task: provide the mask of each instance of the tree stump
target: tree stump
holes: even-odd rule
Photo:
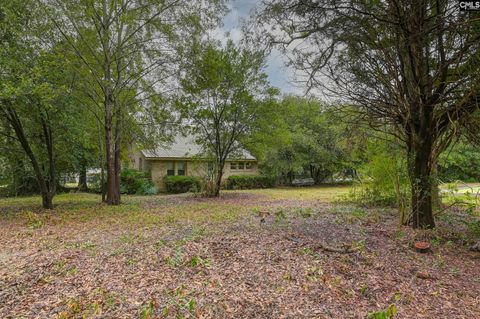
[[[430,251],[430,244],[427,242],[415,242],[414,245],[415,250],[420,253],[426,253]]]

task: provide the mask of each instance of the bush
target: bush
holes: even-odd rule
[[[227,189],[242,189],[265,188],[275,187],[275,180],[273,177],[258,175],[251,176],[247,175],[233,175],[228,177],[226,185]]]
[[[410,195],[410,186],[405,155],[397,148],[380,143],[373,144],[367,144],[366,152],[368,160],[363,166],[358,169],[359,181],[346,198],[347,201],[352,201],[359,205],[368,206],[390,206],[399,208],[400,218],[402,223],[406,222]]]
[[[196,177],[190,176],[165,176],[164,180],[166,187],[167,192],[176,194],[180,193],[193,192],[198,192],[200,189],[200,179]]]
[[[121,189],[121,193],[125,194],[148,195],[152,195],[157,193],[156,188],[148,176],[146,172],[128,168],[121,171],[121,183],[120,187]]]

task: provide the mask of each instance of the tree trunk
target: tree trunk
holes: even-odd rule
[[[81,191],[88,191],[87,178],[87,169],[85,165],[82,165],[80,170],[79,175],[78,190]]]
[[[46,209],[53,209],[53,198],[56,186],[55,175],[53,151],[52,133],[47,127],[43,117],[41,117],[42,121],[42,126],[44,130],[44,137],[47,149],[49,164],[49,181],[46,180],[37,158],[34,153],[26,136],[22,123],[16,111],[11,105],[8,105],[4,111],[8,121],[14,130],[17,138],[30,161],[34,170],[39,188],[42,196],[42,206]]]
[[[42,205],[44,209],[53,209],[53,195],[49,192],[44,193],[42,190]]]
[[[220,193],[221,183],[223,175],[223,172],[224,164],[219,164],[219,165],[216,178],[215,186],[213,195],[214,197],[218,197]]]
[[[116,142],[115,151],[114,161],[115,165],[115,202],[116,204],[120,204],[121,200],[120,185],[121,179],[120,175],[121,171],[120,145],[118,141]]]
[[[433,214],[433,191],[434,191],[432,175],[432,145],[431,138],[426,136],[419,142],[409,146],[409,170],[412,196],[411,197],[411,219],[413,228],[420,228],[425,229],[430,228],[434,228],[435,224]]]
[[[106,188],[105,177],[104,170],[105,172],[104,165],[104,161],[102,161],[101,174],[100,180],[101,186],[100,186],[101,188],[102,202],[106,202]]]
[[[115,129],[115,148],[114,146],[115,152],[114,156],[115,170],[115,202],[120,205],[121,199],[121,193],[120,189],[121,185],[121,150],[122,128],[122,117],[121,110],[118,109],[122,106],[116,105],[117,113]]]
[[[107,159],[106,164],[107,168],[106,189],[106,200],[107,204],[112,205],[117,205],[116,198],[116,189],[115,166],[115,152],[112,140],[112,133],[110,129],[110,131],[106,130],[106,157]]]
[[[117,195],[117,187],[120,187],[116,183],[116,167],[115,154],[116,152],[115,147],[115,143],[113,127],[113,103],[112,96],[107,93],[105,99],[105,126],[106,148],[106,157],[107,175],[106,198],[106,203],[109,205],[118,205],[119,201]]]

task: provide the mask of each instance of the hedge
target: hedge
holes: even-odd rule
[[[228,177],[226,185],[227,189],[242,189],[265,188],[275,187],[275,179],[271,177],[267,176],[257,175],[233,175]]]
[[[152,195],[158,193],[156,188],[148,176],[149,175],[145,172],[129,168],[125,168],[121,173],[121,183],[120,187],[121,189],[121,193],[126,194],[148,195]]]
[[[169,193],[177,193],[196,192],[200,190],[201,186],[199,178],[191,176],[165,176],[164,180],[166,187],[166,191]]]

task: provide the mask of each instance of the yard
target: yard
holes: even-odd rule
[[[129,196],[124,198],[124,204],[116,207],[100,204],[98,195],[78,193],[60,195],[55,198],[57,206],[52,213],[41,212],[39,197],[0,199],[0,317],[7,318],[365,318],[371,313],[389,309],[398,311],[397,318],[480,318],[480,254],[468,251],[468,244],[479,232],[464,222],[474,218],[461,211],[448,210],[437,217],[439,225],[435,231],[413,231],[409,228],[399,227],[395,209],[364,209],[337,202],[338,197],[348,192],[348,187],[318,187],[314,188],[286,188],[224,192],[220,198],[205,198],[188,195]],[[428,240],[432,245],[432,252],[425,254],[416,253],[411,247],[415,240]]]

